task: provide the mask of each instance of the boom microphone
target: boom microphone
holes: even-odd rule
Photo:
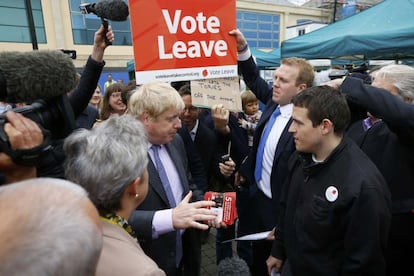
[[[81,8],[82,13],[93,13],[99,17],[113,21],[126,21],[129,14],[129,10],[127,5],[124,1],[120,0],[104,0],[97,3],[84,3],[80,5],[80,10]]]
[[[42,50],[29,52],[0,52],[0,101],[11,103],[18,103],[23,102],[30,103],[39,99],[48,100],[69,92],[74,89],[78,81],[77,73],[71,58],[60,51]]]

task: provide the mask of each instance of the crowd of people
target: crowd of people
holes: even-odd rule
[[[180,275],[201,276],[202,245],[211,226],[216,228],[216,259],[218,275],[349,275],[407,275],[414,255],[414,170],[414,68],[406,65],[388,65],[361,76],[351,75],[315,85],[315,70],[309,62],[301,58],[285,58],[274,72],[272,85],[262,78],[243,34],[237,28],[228,35],[237,42],[239,72],[248,89],[241,94],[243,111],[231,112],[219,103],[209,109],[193,106],[190,82],[165,83],[153,82],[137,86],[134,81],[125,84],[112,80],[112,74],[102,88],[97,84],[104,66],[105,38],[111,42],[114,38],[111,28],[105,34],[103,25],[95,34],[93,49],[75,89],[67,92],[75,121],[73,132],[61,139],[51,138],[41,125],[5,107],[6,122],[3,131],[12,150],[37,159],[30,165],[0,151],[0,217],[3,221],[0,227],[0,275]],[[232,225],[223,224],[212,209],[217,203],[203,198],[207,191],[236,193],[238,220]],[[222,243],[237,236],[267,231],[271,233],[263,241],[237,241],[237,254],[233,253],[232,243]]]

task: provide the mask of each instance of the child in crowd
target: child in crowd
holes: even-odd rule
[[[238,122],[241,127],[247,130],[248,138],[248,146],[252,148],[253,142],[253,137],[255,129],[259,120],[261,116],[262,112],[259,108],[259,102],[254,93],[249,90],[247,90],[241,94],[242,105],[243,111],[243,118],[238,118]]]

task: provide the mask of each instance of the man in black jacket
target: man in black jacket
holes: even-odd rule
[[[402,275],[411,270],[411,262],[414,258],[414,238],[412,234],[414,230],[414,169],[414,68],[406,65],[388,65],[376,71],[372,85],[366,85],[360,79],[349,77],[344,80],[336,80],[329,83],[340,88],[345,95],[351,108],[354,122],[350,127],[347,133],[370,158],[380,170],[386,180],[392,196],[392,221],[386,254],[387,270],[387,275]]]
[[[317,86],[303,91],[292,99],[294,105],[292,117],[293,121],[288,131],[293,135],[297,150],[289,161],[289,173],[281,199],[281,207],[279,223],[276,229],[272,251],[272,255],[267,261],[269,276],[273,268],[279,273],[286,258],[288,265],[283,271],[284,275],[315,275],[324,276],[347,275],[385,275],[385,250],[391,218],[391,202],[389,190],[383,177],[371,160],[360,150],[356,144],[344,135],[345,131],[350,119],[350,112],[344,95],[330,86]]]

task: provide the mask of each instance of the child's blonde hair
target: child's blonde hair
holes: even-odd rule
[[[247,90],[242,93],[241,94],[242,106],[243,110],[245,110],[245,106],[249,103],[253,102],[257,102],[258,100],[256,96],[252,91],[248,90]]]

